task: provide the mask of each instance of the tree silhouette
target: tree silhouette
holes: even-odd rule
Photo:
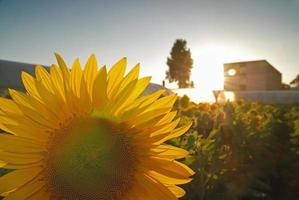
[[[170,83],[173,82],[177,82],[179,87],[180,88],[184,88],[189,87],[191,83],[190,80],[190,76],[193,63],[193,61],[191,57],[191,53],[189,48],[187,48],[187,44],[186,40],[181,39],[177,39],[174,44],[170,53],[170,57],[167,58],[167,64],[169,68],[166,72],[166,79],[168,79]]]
[[[295,79],[290,82],[290,84],[294,87],[298,87],[299,85],[299,73],[295,78]]]

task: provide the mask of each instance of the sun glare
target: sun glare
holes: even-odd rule
[[[223,90],[224,80],[223,64],[229,62],[236,62],[242,60],[249,60],[257,58],[245,50],[237,46],[231,45],[222,45],[206,44],[208,45],[197,46],[191,49],[193,53],[194,65],[192,72],[191,80],[194,81],[195,88],[191,89],[184,89],[174,90],[181,96],[185,94],[189,96],[192,101],[197,102],[201,101],[208,102],[214,102],[215,98],[212,91],[215,90]],[[236,74],[236,70],[233,69],[228,72],[230,76],[234,76]],[[233,100],[234,98],[233,94],[227,94],[226,98]]]
[[[195,87],[197,87],[203,90],[222,90],[223,88],[224,75],[223,74],[223,64],[227,62],[233,62],[243,60],[251,59],[254,57],[245,50],[237,46],[231,45],[216,45],[211,43],[206,45],[200,46],[193,48],[194,67],[192,75],[192,79],[195,83]],[[230,71],[231,75],[235,75],[236,71]]]

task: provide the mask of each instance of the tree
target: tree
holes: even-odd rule
[[[5,97],[3,98],[11,99],[11,97],[9,93],[8,89],[6,89],[2,91],[0,89],[0,97]]]
[[[190,86],[190,76],[193,63],[193,61],[191,57],[191,53],[189,48],[187,48],[187,44],[186,40],[181,39],[177,39],[174,44],[170,53],[170,57],[167,58],[167,64],[169,68],[166,72],[166,79],[168,79],[170,83],[173,82],[177,82],[180,89],[181,88],[185,88]]]
[[[290,85],[286,83],[282,83],[281,88],[281,89],[286,90],[290,89]]]
[[[299,73],[295,78],[295,79],[290,82],[290,84],[294,87],[299,87]]]

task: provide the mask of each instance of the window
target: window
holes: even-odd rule
[[[237,72],[235,69],[231,68],[232,69],[227,70],[227,75],[230,76],[235,76]]]

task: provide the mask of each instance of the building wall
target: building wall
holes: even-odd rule
[[[265,90],[263,91],[221,91],[217,99],[218,103],[224,103],[228,101],[244,100],[247,101],[252,102],[256,102],[270,104],[298,104],[299,102],[299,91],[293,90]]]
[[[225,78],[224,83],[224,90],[233,91],[259,90],[277,90],[281,88],[281,74],[265,60],[259,61],[253,61],[236,63],[232,63],[224,64],[224,74]],[[234,75],[229,75],[227,71],[234,69],[237,73]]]
[[[36,65],[32,64],[16,62],[8,61],[4,60],[0,60],[0,93],[1,93],[7,89],[10,88],[19,90],[23,90],[24,89],[23,84],[21,80],[21,75],[22,71],[24,71],[32,75],[34,75]],[[172,94],[174,93],[170,90],[160,85],[152,83],[151,82],[145,90],[143,94],[144,95],[150,94],[158,90],[163,89],[166,91],[166,95]],[[46,67],[47,70],[50,67]]]
[[[267,75],[266,82],[266,89],[269,90],[278,90],[282,88],[282,77],[280,73],[277,73],[273,70],[267,70],[266,77]]]
[[[34,71],[35,65],[31,64],[16,62],[8,61],[4,60],[0,60],[0,91],[6,90],[8,88],[19,89],[23,89],[23,85],[21,79],[21,75],[22,71],[24,71],[31,74],[34,74]]]

